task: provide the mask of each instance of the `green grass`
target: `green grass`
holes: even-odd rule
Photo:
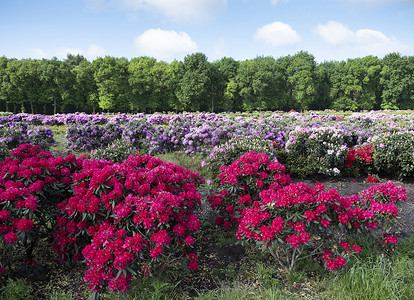
[[[207,158],[199,155],[189,156],[183,152],[182,152],[176,151],[178,152],[171,152],[169,153],[156,155],[157,158],[161,158],[164,161],[170,162],[176,164],[185,168],[193,171],[197,171],[201,177],[206,178],[208,178],[209,174],[209,172],[205,169],[207,168],[202,168],[201,165],[203,161],[207,160]]]
[[[332,299],[369,300],[374,299],[378,300],[401,299],[414,299],[414,292],[413,287],[414,281],[413,272],[413,260],[405,258],[390,259],[382,256],[365,260],[359,260],[352,265],[349,269],[335,276],[331,280],[326,282],[328,299]]]

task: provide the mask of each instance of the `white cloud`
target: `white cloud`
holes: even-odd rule
[[[177,23],[196,22],[202,22],[210,19],[214,16],[224,11],[227,6],[227,0],[112,0],[110,4],[123,11],[131,12],[137,12],[142,10],[160,13],[166,16],[169,20]]]
[[[77,55],[78,54],[83,55],[83,52],[81,48],[75,48],[61,47],[55,51],[56,56],[59,58],[66,58],[67,56],[67,54]]]
[[[139,55],[145,55],[157,58],[157,59],[169,61],[175,59],[179,59],[185,56],[185,55],[197,52],[198,48],[197,44],[195,43],[187,33],[183,32],[170,31],[159,29],[150,29],[134,39],[134,44],[138,51]]]
[[[29,51],[31,52],[33,56],[31,56],[35,59],[37,59],[48,58],[48,54],[43,50],[39,48],[34,48]]]
[[[297,32],[289,25],[281,22],[273,22],[273,23],[265,25],[259,28],[256,33],[254,37],[256,40],[261,40],[270,45],[274,47],[279,47],[292,46],[300,42],[301,38]]]
[[[106,53],[105,49],[94,44],[91,44],[85,52],[85,54],[86,58],[90,59],[94,59],[98,57],[104,57]]]
[[[330,21],[326,25],[319,24],[314,28],[314,32],[331,45],[338,46],[348,46],[357,50],[364,55],[374,55],[381,56],[393,52],[403,52],[410,47],[400,42],[394,37],[389,37],[380,31],[369,29],[361,29],[353,31],[340,22]]]
[[[105,49],[94,44],[92,44],[85,49],[79,48],[75,48],[63,47],[56,49],[50,53],[43,50],[39,48],[35,48],[30,50],[33,55],[33,58],[50,58],[54,56],[60,59],[67,59],[67,54],[78,55],[76,54],[82,55],[89,60],[93,60],[98,57],[102,57],[106,55]]]
[[[329,21],[326,25],[319,24],[314,28],[315,33],[319,35],[327,42],[333,45],[338,45],[351,44],[355,42],[355,33],[351,31],[348,27],[341,23],[333,21]]]

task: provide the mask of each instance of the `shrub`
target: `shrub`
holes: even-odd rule
[[[348,197],[340,197],[336,190],[325,191],[323,185],[318,183],[312,188],[302,183],[292,184],[278,190],[270,189],[260,192],[261,201],[242,211],[239,226],[236,235],[238,239],[255,243],[267,251],[284,267],[288,270],[293,270],[295,263],[306,255],[311,256],[323,253],[315,250],[324,250],[322,258],[328,269],[335,270],[344,266],[346,262],[345,258],[361,251],[358,245],[351,246],[345,237],[352,233],[368,232],[380,229],[384,234],[379,239],[383,245],[392,246],[398,243],[397,237],[392,234],[390,225],[398,217],[398,210],[394,203],[407,200],[405,190],[400,187],[396,187],[391,181],[383,185],[373,186],[368,190],[362,191],[362,197],[355,195]]]
[[[56,204],[72,194],[72,174],[81,167],[81,160],[72,155],[65,157],[53,157],[48,151],[41,151],[40,145],[32,146],[28,144],[23,144],[12,152],[10,156],[4,162],[0,162],[0,237],[7,247],[17,244],[24,245],[28,259],[32,260],[32,252],[38,241],[40,232],[47,231],[52,238],[52,233],[56,210]]]
[[[232,222],[239,224],[236,236],[239,240],[246,242],[252,242],[262,249],[268,251],[286,270],[291,271],[298,260],[320,254],[328,269],[334,270],[345,265],[347,256],[360,252],[361,248],[357,245],[351,246],[345,237],[354,232],[370,232],[379,228],[383,233],[382,244],[391,246],[397,243],[397,239],[391,230],[393,221],[398,217],[398,210],[395,204],[407,200],[406,192],[402,187],[397,187],[391,182],[381,185],[373,186],[362,192],[361,196],[340,197],[337,191],[333,189],[326,192],[323,184],[317,183],[313,188],[302,183],[289,184],[290,180],[289,176],[284,174],[284,167],[278,163],[269,162],[267,156],[263,153],[251,152],[243,155],[228,167],[222,166],[220,175],[222,188],[219,193],[210,198],[211,206],[219,211],[218,223],[230,228]]]
[[[152,135],[155,130],[154,126],[148,122],[144,118],[139,120],[134,120],[127,123],[124,127],[122,134],[122,138],[125,139],[138,149],[142,149],[145,153],[147,151],[148,145]]]
[[[345,166],[345,173],[355,176],[361,176],[361,174],[371,174],[374,169],[373,156],[373,144],[367,144],[353,148],[348,149],[347,153],[344,168]]]
[[[414,133],[410,132],[397,132],[390,134],[381,134],[373,140],[375,151],[373,157],[374,165],[378,172],[381,172],[395,176],[401,179],[414,174]]]
[[[68,259],[80,260],[84,257],[89,268],[85,274],[85,280],[89,285],[91,290],[97,292],[107,285],[111,290],[126,291],[132,276],[140,273],[147,274],[162,263],[167,267],[171,266],[170,256],[184,256],[186,247],[191,247],[194,241],[191,234],[199,229],[200,225],[197,217],[192,211],[200,205],[200,196],[196,191],[197,186],[203,181],[198,174],[150,156],[131,156],[122,163],[112,163],[101,160],[84,161],[82,172],[74,175],[74,195],[59,204],[58,229],[55,234],[55,248],[62,262]],[[196,255],[191,253],[185,255],[189,261],[187,266],[191,271],[197,268]]]
[[[209,171],[214,185],[218,187],[221,181],[218,177],[221,166],[228,166],[235,161],[242,155],[251,151],[258,153],[264,153],[268,156],[270,160],[276,160],[276,154],[284,151],[278,142],[270,142],[257,136],[250,138],[242,138],[234,139],[214,148],[207,161],[205,166]]]
[[[139,151],[127,141],[122,139],[118,139],[105,148],[94,150],[91,153],[91,159],[102,159],[110,161],[114,163],[120,163],[124,161],[131,155],[134,155]]]
[[[289,137],[285,147],[288,154],[286,165],[288,172],[301,178],[320,173],[330,176],[338,176],[340,173],[340,168],[344,166],[346,156],[347,148],[346,144],[351,145],[353,140],[351,136],[345,135],[338,129],[327,127],[321,127],[317,128],[300,128],[289,133]]]
[[[65,136],[67,140],[67,148],[71,150],[80,151],[90,151],[95,149],[104,148],[109,144],[115,140],[121,138],[123,130],[120,126],[115,124],[109,123],[104,126],[94,124],[90,123],[86,123],[88,124],[71,126],[67,127],[66,134]]]
[[[264,153],[257,153],[252,151],[242,155],[235,161],[228,166],[223,165],[220,169],[220,173],[218,176],[220,187],[219,192],[210,197],[209,200],[211,207],[217,211],[219,215],[216,219],[216,224],[228,228],[236,224],[241,212],[244,208],[249,207],[258,200],[260,192],[266,189],[271,188],[277,189],[290,183],[290,176],[285,174],[285,167],[279,163],[270,161],[268,156]]]
[[[33,145],[39,145],[45,150],[47,150],[55,143],[53,131],[46,127],[40,127],[29,126],[24,123],[11,123],[13,124],[0,125],[0,159],[3,160],[8,157],[13,149],[18,147],[22,144],[29,143]]]

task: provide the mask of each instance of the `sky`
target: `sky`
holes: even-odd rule
[[[99,57],[110,56],[131,58],[146,56],[169,62],[175,59],[182,61],[185,56],[197,52],[203,52],[211,62],[226,56],[240,61],[261,56],[270,56],[277,58],[305,51],[315,56],[317,62],[330,61],[374,55],[380,58],[389,53],[396,52],[408,56],[414,55],[414,0],[0,0],[0,56],[11,58],[52,58],[65,59],[68,53],[82,55],[91,61]]]

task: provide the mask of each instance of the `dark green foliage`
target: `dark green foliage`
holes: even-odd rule
[[[118,139],[111,143],[108,147],[96,150],[91,153],[91,159],[103,159],[111,161],[115,163],[118,162],[120,163],[124,161],[131,155],[137,155],[138,151],[131,143],[126,140],[122,139]]]
[[[383,134],[374,140],[375,150],[373,157],[375,168],[380,172],[388,173],[393,176],[397,176],[401,179],[414,174],[414,166],[413,162],[414,152],[414,134],[410,132],[398,132],[391,134]]]
[[[151,57],[138,57],[130,60],[108,56],[98,58],[91,62],[80,56],[69,55],[66,60],[50,59],[11,59],[0,56],[0,110],[4,111],[52,114],[79,111],[91,112],[100,111],[119,112],[138,111],[143,112],[166,111],[258,111],[328,109],[357,111],[376,109],[414,109],[414,82],[412,76],[414,69],[414,56],[402,56],[397,53],[390,53],[382,59],[374,56],[369,56],[336,62],[332,61],[317,63],[314,56],[305,51],[301,51],[296,54],[278,58],[260,56],[242,61],[227,57],[212,62],[202,53],[195,53],[186,56],[183,61],[163,62]]]

